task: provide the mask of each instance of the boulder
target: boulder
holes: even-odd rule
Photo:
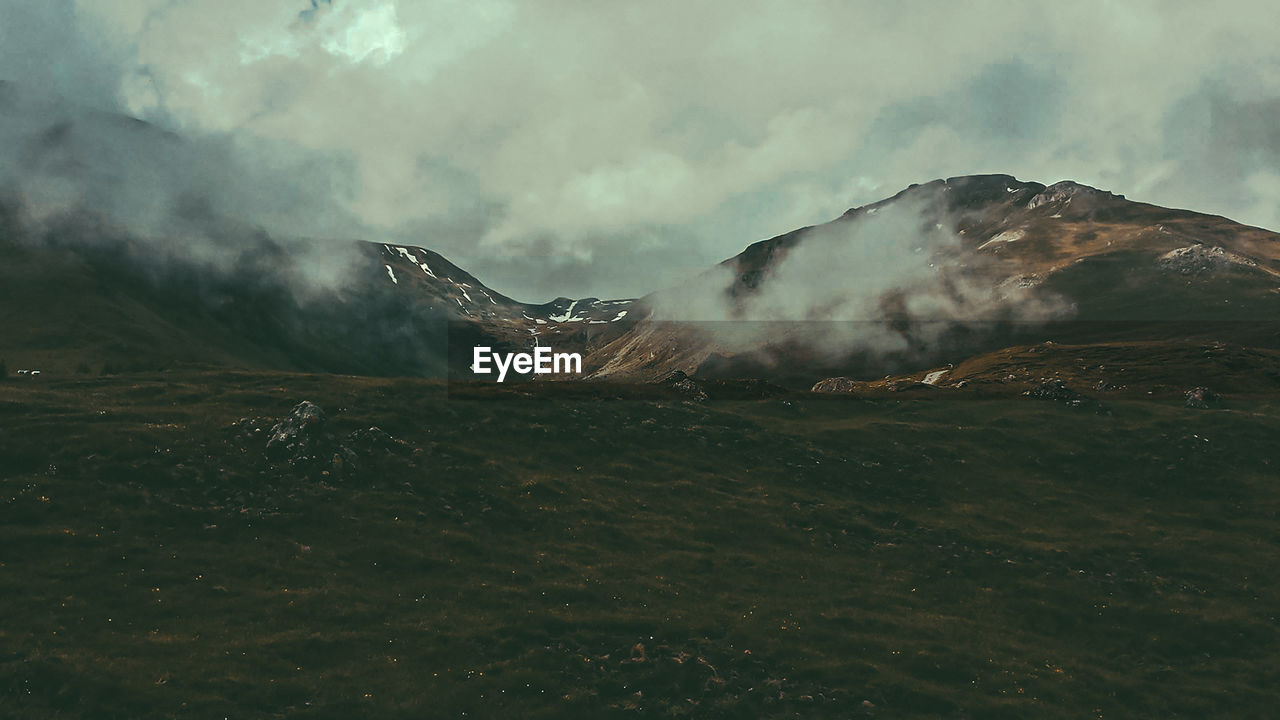
[[[1200,409],[1208,409],[1221,403],[1221,396],[1217,393],[1205,387],[1196,387],[1186,392],[1185,397],[1185,406],[1189,408]]]
[[[294,407],[288,415],[273,426],[266,447],[266,456],[272,460],[301,460],[323,455],[338,445],[336,438],[328,431],[327,420],[323,409],[309,401],[302,401]]]
[[[686,395],[699,402],[708,400],[708,396],[703,387],[692,378],[682,371],[675,370],[657,380],[657,383]]]

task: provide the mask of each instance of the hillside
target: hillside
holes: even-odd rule
[[[0,355],[14,368],[38,368],[64,376],[174,367],[226,367],[384,375],[443,376],[451,326],[460,338],[475,337],[501,347],[522,347],[544,334],[552,338],[600,333],[601,326],[626,320],[632,300],[562,299],[539,305],[521,304],[491,289],[438,254],[421,248],[359,242],[274,239],[260,233],[239,233],[226,240],[231,261],[219,266],[202,259],[186,238],[140,239],[117,234],[113,229],[70,224],[33,238],[12,227],[0,236],[0,319],[7,331],[0,341]],[[308,276],[308,267],[319,259],[342,267],[336,279],[321,283]],[[155,246],[167,247],[169,255],[156,258]]]
[[[1013,344],[1049,340],[1064,343],[1128,340],[1187,339],[1280,347],[1280,329],[1267,324],[1280,315],[1280,235],[1223,218],[1144,204],[1068,181],[1049,186],[993,175],[952,178],[914,186],[880,202],[850,210],[838,219],[756,243],[685,286],[645,297],[663,322],[639,325],[595,355],[600,377],[649,378],[676,369],[692,374],[770,377],[802,384],[823,374],[879,375],[948,362]]]

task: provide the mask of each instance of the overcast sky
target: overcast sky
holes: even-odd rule
[[[1274,2],[907,2],[548,2],[489,0],[0,0],[0,76],[99,107],[115,108],[190,137],[221,137],[260,161],[264,177],[281,170],[280,157],[308,156],[306,188],[332,209],[323,224],[283,212],[261,221],[274,233],[306,232],[410,242],[439,250],[502,292],[533,302],[561,295],[627,296],[662,287],[753,242],[893,194],[910,183],[963,174],[998,172],[1047,183],[1068,178],[1159,204],[1217,213],[1280,230],[1280,3]]]

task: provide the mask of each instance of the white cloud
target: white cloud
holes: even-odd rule
[[[1280,25],[1280,5],[1270,2],[1195,3],[1179,0],[1058,3],[817,2],[628,3],[348,0],[298,1],[78,0],[81,45],[90,56],[104,43],[128,50],[111,91],[129,110],[174,126],[182,133],[234,132],[350,159],[359,183],[335,201],[379,235],[405,234],[467,262],[528,257],[527,277],[556,258],[621,258],[635,238],[669,237],[673,265],[689,256],[724,256],[761,237],[828,219],[842,210],[939,176],[1001,171],[1045,182],[1071,178],[1156,203],[1189,206],[1259,224],[1274,224],[1277,215],[1260,190],[1280,169],[1278,142],[1250,118],[1280,109],[1280,59],[1271,29]],[[44,61],[54,69],[3,60],[71,88],[80,61],[64,52]],[[640,290],[651,267],[628,267]],[[609,292],[585,280],[576,291]],[[663,227],[687,228],[679,242]],[[494,282],[524,282],[514,274]]]
[[[361,7],[352,11],[330,14],[320,22],[326,26],[327,35],[322,44],[325,50],[334,55],[343,56],[353,62],[360,63],[368,60],[376,64],[385,64],[405,51],[406,33],[398,24],[395,2],[384,2],[372,7]],[[355,6],[339,5],[343,9]]]

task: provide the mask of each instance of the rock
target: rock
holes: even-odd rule
[[[343,444],[359,456],[366,457],[407,454],[413,449],[406,443],[393,437],[378,427],[374,426],[366,429],[359,429],[351,433],[344,439]]]
[[[265,450],[266,458],[274,463],[286,465],[290,469],[309,475],[325,476],[336,479],[354,476],[358,469],[357,455],[351,449],[340,443],[328,427],[328,421],[323,409],[309,401],[303,401],[294,407],[289,414],[271,428]]]
[[[417,452],[412,446],[376,427],[361,428],[348,434],[340,440],[331,429],[323,409],[308,400],[295,405],[287,416],[274,423],[268,418],[243,418],[231,426],[247,448],[262,441],[264,427],[270,427],[265,448],[265,457],[275,470],[317,478],[352,479],[364,474],[376,474],[385,462],[407,463],[410,456]]]
[[[313,458],[333,449],[338,444],[335,437],[327,430],[327,419],[324,412],[320,407],[309,401],[302,401],[292,409],[289,415],[275,424],[270,431],[270,437],[266,445],[266,455],[271,460],[300,460],[306,458]]]
[[[1045,188],[1043,191],[1031,198],[1027,205],[1027,209],[1034,209],[1043,205],[1055,203],[1063,203],[1079,196],[1123,199],[1122,195],[1115,194],[1071,181],[1061,181]]]
[[[1074,407],[1078,407],[1090,399],[1065,385],[1062,380],[1045,380],[1022,394],[1025,396],[1063,402]]]
[[[1219,246],[1192,245],[1167,252],[1158,259],[1159,266],[1164,270],[1181,274],[1196,276],[1217,271],[1229,266],[1235,261],[1245,260],[1236,256]],[[1246,261],[1245,264],[1257,264]]]
[[[658,380],[657,383],[687,395],[692,399],[700,402],[708,400],[708,396],[703,387],[682,371],[674,370]]]
[[[269,418],[257,417],[252,418],[242,418],[230,426],[244,440],[257,439],[263,433],[271,429],[277,423]]]
[[[811,392],[828,393],[851,393],[856,392],[859,388],[858,382],[846,377],[835,377],[823,379],[812,385]]]
[[[1205,387],[1196,387],[1186,392],[1185,397],[1185,406],[1189,408],[1202,409],[1208,409],[1219,404],[1222,400],[1220,395]]]

